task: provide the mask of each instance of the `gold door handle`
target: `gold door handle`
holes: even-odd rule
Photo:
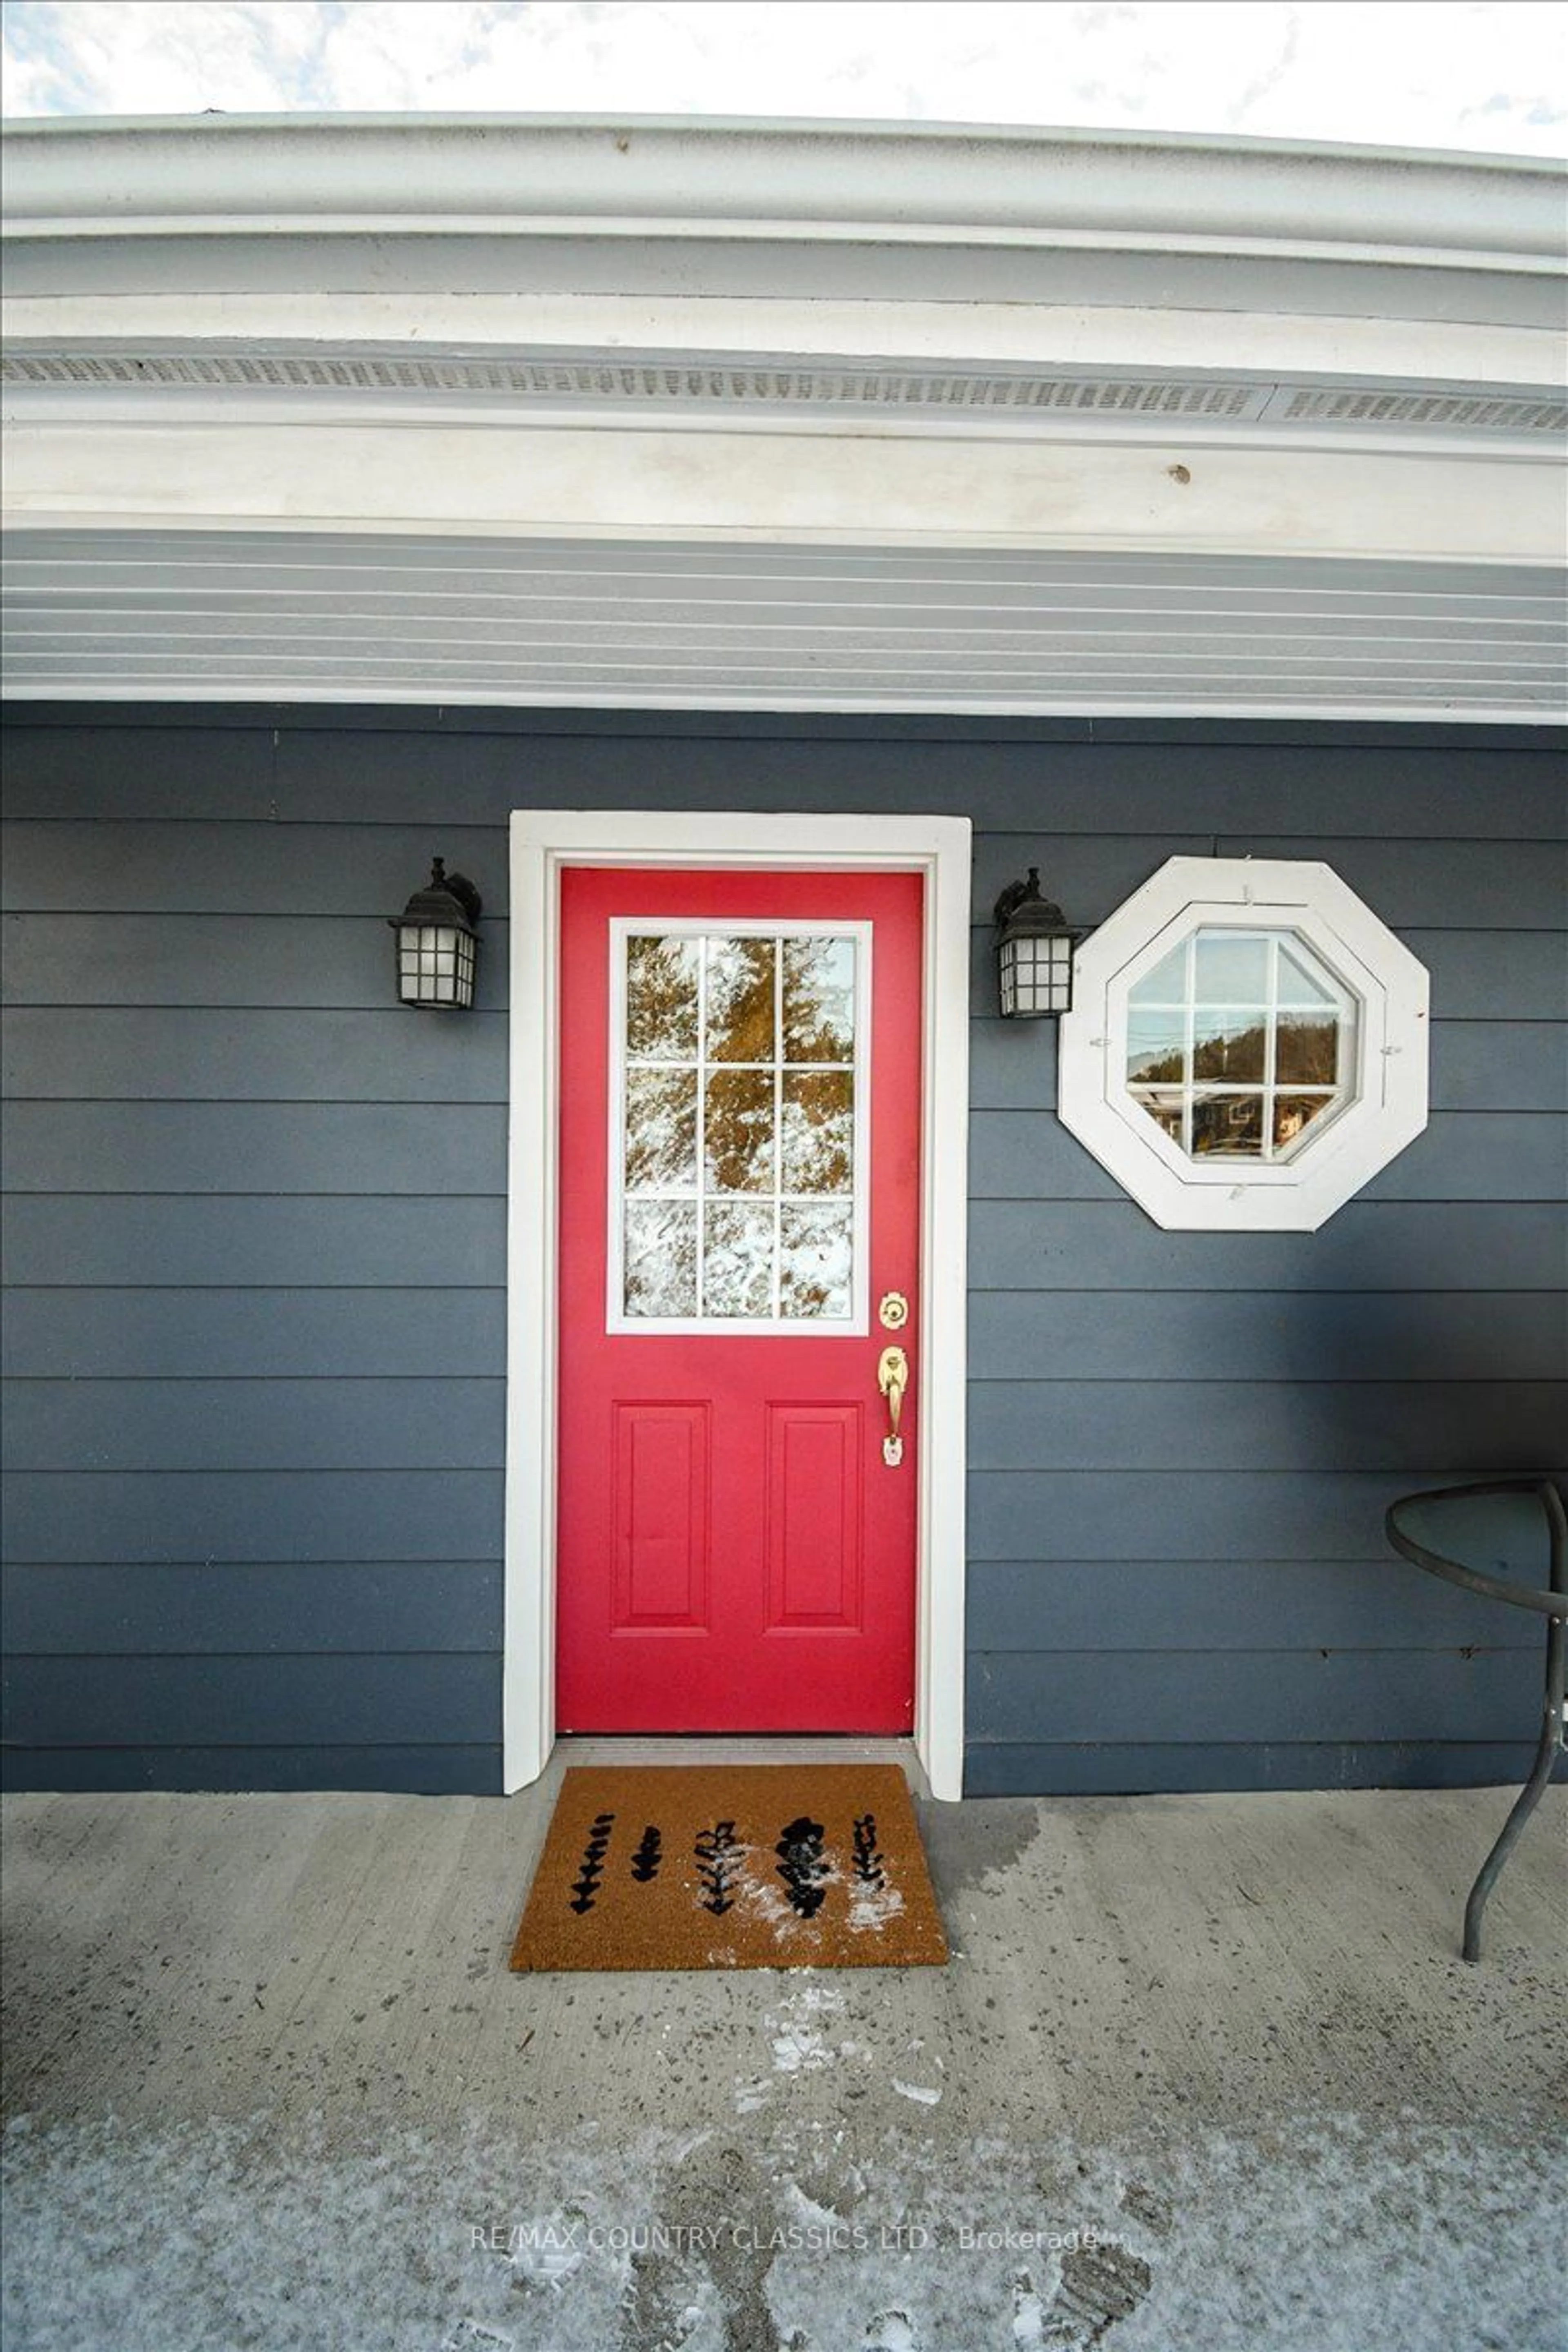
[[[877,1373],[879,1391],[889,1402],[889,1433],[883,1440],[883,1456],[887,1466],[895,1467],[901,1464],[903,1447],[900,1428],[902,1403],[909,1379],[908,1358],[900,1347],[889,1347],[881,1352]]]

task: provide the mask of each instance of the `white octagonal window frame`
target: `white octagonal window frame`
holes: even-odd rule
[[[1060,1022],[1058,1111],[1064,1124],[1159,1225],[1172,1230],[1313,1231],[1424,1130],[1427,1118],[1429,1025],[1427,971],[1329,866],[1314,861],[1173,857],[1089,936],[1078,950],[1073,1008]],[[1135,985],[1191,933],[1199,929],[1287,931],[1300,936],[1356,1003],[1350,1099],[1286,1159],[1190,1158],[1136,1099],[1126,1078],[1130,996]]]

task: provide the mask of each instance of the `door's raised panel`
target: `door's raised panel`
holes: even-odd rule
[[[842,1629],[862,1631],[863,1554],[862,1467],[865,1444],[862,1408],[858,1403],[787,1403],[767,1405],[765,1451],[767,1486],[768,1631]]]
[[[709,1630],[710,1408],[702,1402],[617,1402],[614,1409],[615,1561],[612,1630]]]

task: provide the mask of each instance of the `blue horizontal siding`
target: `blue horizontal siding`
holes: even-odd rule
[[[504,1011],[477,1011],[446,1020],[394,1004],[376,1011],[100,1007],[13,1008],[6,1024],[4,1080],[10,1097],[95,1102],[170,1100],[356,1103],[504,1103],[507,1094],[507,1024]],[[392,933],[384,932],[383,976],[391,986]]]
[[[1330,838],[1563,839],[1566,824],[1554,730],[1103,719],[809,719],[770,713],[641,714],[389,708],[205,713],[195,708],[31,706],[16,731],[6,796],[16,818],[98,820],[109,809],[124,818],[314,824],[353,814],[365,824],[425,825],[437,809],[444,825],[500,824],[516,804],[616,808],[647,804],[698,810],[836,811],[876,782],[879,764],[897,767],[899,804],[911,812],[965,813],[988,832],[1050,835],[1196,833],[1207,850],[1215,837],[1300,830],[1304,810]]]
[[[136,1380],[10,1381],[0,1406],[0,1455],[6,1470],[174,1471],[494,1470],[502,1466],[505,1444],[505,1384],[501,1378],[431,1380],[412,1375],[403,1380]]]
[[[1568,1301],[1561,1291],[1487,1293],[1334,1292],[1296,1297],[1278,1292],[1126,1292],[1084,1288],[1052,1293],[1043,1304],[1029,1293],[987,1292],[973,1297],[970,1307],[971,1376],[977,1381],[1030,1379],[1068,1366],[1080,1380],[1142,1378],[1288,1381],[1547,1381],[1563,1375],[1568,1333]]]
[[[271,822],[172,824],[121,821],[106,800],[99,820],[66,834],[58,823],[13,822],[0,888],[0,908],[30,911],[276,915],[289,918],[295,953],[304,952],[314,919],[393,918],[428,877],[433,850],[430,822],[406,826],[342,823],[294,826]],[[479,889],[487,919],[505,915],[509,876],[505,826],[468,827],[438,822],[439,848],[449,871],[468,874]]]
[[[1542,1670],[1541,1651],[1358,1651],[1040,1653],[973,1654],[968,1664],[968,1737],[978,1745],[1068,1743],[1122,1737],[1135,1724],[1140,1740],[1158,1745],[1213,1739],[1216,1725],[1234,1741],[1260,1743],[1482,1740],[1499,1744],[1539,1735]],[[1117,1725],[1107,1724],[1107,1701],[1113,1698]]]
[[[1507,1609],[1422,1571],[1390,1550],[1365,1559],[1303,1562],[1296,1559],[976,1562],[970,1576],[968,1643],[976,1654],[1020,1652],[1103,1653],[1175,1651],[1409,1651],[1464,1648],[1523,1649],[1540,1660],[1544,1646],[1541,1622],[1529,1612]]]
[[[281,1744],[190,1746],[83,1744],[78,1724],[75,1737],[55,1747],[16,1744],[0,1750],[0,1786],[8,1791],[64,1792],[146,1790],[216,1792],[363,1790],[414,1794],[500,1796],[502,1790],[500,1743]]]
[[[14,1293],[0,1331],[0,1360],[6,1373],[35,1378],[500,1377],[505,1370],[505,1291],[177,1289],[25,1289]]]
[[[362,1653],[371,1628],[380,1653],[499,1652],[502,1636],[501,1570],[498,1561],[338,1562],[325,1574],[318,1564],[289,1561],[179,1563],[7,1564],[0,1577],[8,1651],[16,1657],[41,1654],[108,1656]]]
[[[392,1195],[504,1195],[506,1115],[501,1104],[254,1103],[200,1101],[15,1102],[1,1143],[5,1188],[20,1192],[346,1193],[374,1200]]]
[[[6,1206],[6,1250],[10,1277],[17,1286],[121,1287],[354,1287],[388,1285],[405,1289],[494,1287],[505,1257],[505,1202],[501,1197],[383,1196],[371,1216],[361,1195],[37,1193],[13,1194]]]
[[[7,1480],[3,1516],[5,1557],[31,1562],[263,1560],[316,1561],[482,1559],[500,1556],[503,1485],[499,1471],[364,1471],[132,1473],[73,1471],[14,1473]]]
[[[27,709],[11,730],[5,950],[10,1265],[6,1633],[14,1650],[10,1780],[27,1786],[498,1788],[505,1344],[507,817],[513,805],[954,812],[974,820],[971,1790],[1342,1785],[1502,1779],[1521,1769],[1538,1702],[1540,1627],[1426,1579],[1387,1551],[1381,1514],[1394,1493],[1562,1456],[1565,1240],[1568,962],[1561,745],[1534,730],[773,718],[769,716]],[[992,1015],[991,898],[1030,862],[1079,922],[1097,922],[1173,853],[1323,858],[1394,926],[1433,973],[1433,1118],[1427,1132],[1317,1235],[1163,1234],[1058,1125],[1051,1029],[1007,1029]],[[391,1005],[386,924],[439,853],[485,897],[479,1013],[435,1024]]]
[[[1561,1202],[1352,1201],[1315,1234],[1172,1232],[1160,1229],[1129,1199],[1059,1205],[1033,1201],[975,1202],[970,1219],[970,1275],[973,1290],[1047,1292],[1081,1287],[1087,1260],[1097,1286],[1108,1290],[1267,1291],[1293,1297],[1321,1292],[1531,1291],[1568,1279],[1568,1215]]]
[[[58,1748],[77,1742],[104,1747],[200,1746],[277,1747],[482,1745],[493,1741],[500,1718],[500,1660],[490,1655],[457,1653],[314,1655],[279,1653],[267,1656],[35,1657],[12,1662],[5,1682],[5,1738],[21,1748]]]
[[[1412,1463],[1441,1461],[1456,1475],[1521,1468],[1555,1458],[1568,1444],[1568,1381],[1509,1381],[1482,1386],[1466,1380],[1414,1381],[1096,1380],[978,1380],[971,1388],[969,1464],[973,1472],[1109,1469],[1140,1472],[1186,1469],[1198,1458],[1208,1472],[1377,1470],[1396,1474]]]
[[[969,1549],[971,1559],[1143,1560],[1172,1557],[1243,1561],[1263,1558],[1305,1561],[1375,1558],[1384,1547],[1384,1513],[1399,1496],[1454,1483],[1447,1470],[1412,1468],[1400,1474],[1251,1472],[1217,1476],[1206,1471],[974,1472],[969,1480]],[[1535,1543],[1540,1508],[1521,1496],[1514,1512],[1521,1542]]]
[[[1327,1790],[1360,1788],[1471,1788],[1520,1782],[1532,1766],[1535,1741],[1425,1740],[1415,1741],[1267,1740],[1259,1742],[1186,1740],[1164,1744],[1100,1740],[1087,1743],[973,1744],[966,1753],[963,1790],[969,1799],[1025,1794],[1104,1795],[1267,1790]],[[1513,1790],[1509,1788],[1499,1805],[1499,1827]]]

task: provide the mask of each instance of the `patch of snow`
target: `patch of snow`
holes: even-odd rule
[[[858,1883],[852,1890],[847,1923],[852,1933],[879,1932],[905,1908],[902,1893],[889,1882],[874,1886]]]
[[[891,2081],[891,2087],[901,2095],[912,2101],[932,2106],[941,2101],[942,2094],[941,2088],[910,2084],[896,2077]]]
[[[868,2325],[866,2334],[867,2352],[921,2352],[909,2314],[902,2311],[890,2311],[877,2315]]]
[[[779,2344],[808,2352],[1020,2352],[1104,2341],[1118,2352],[1432,2352],[1436,2346],[1534,2352],[1558,2341],[1568,2287],[1561,2221],[1565,2155],[1544,2114],[1460,2128],[1294,2111],[1253,2137],[1159,2119],[1116,2144],[915,2134],[878,2121],[868,2105],[848,2128],[789,2114],[734,2131],[732,2173],[710,2174],[704,2136],[615,2121],[529,2137],[488,2116],[444,2133],[406,2131],[374,2119],[281,2131],[268,2116],[156,2130],[104,2121],[8,2129],[5,2139],[6,2244],[0,2318],[8,2352],[311,2352],[343,2344],[394,2352],[642,2352],[663,2336],[680,2352],[724,2352],[742,2274]],[[553,2218],[584,2239],[581,2262],[556,2279],[518,2262],[516,2236]],[[693,2222],[731,2231],[723,2247],[644,2257],[649,2229]],[[834,2017],[836,2011],[785,2002],[767,2032]]]

